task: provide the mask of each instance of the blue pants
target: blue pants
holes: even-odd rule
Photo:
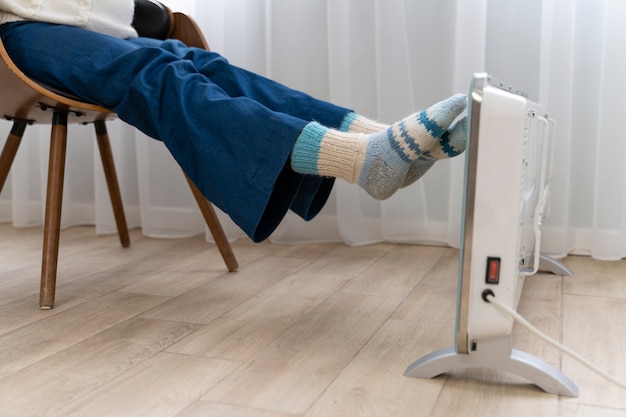
[[[0,25],[0,35],[9,54],[20,69],[33,79],[114,111],[123,120],[153,138],[162,140],[181,167],[208,199],[225,212],[255,241],[262,241],[271,234],[290,208],[306,220],[312,219],[323,207],[332,188],[333,179],[297,174],[291,170],[289,162],[290,152],[299,133],[306,124],[315,120],[329,127],[339,127],[349,110],[324,102],[232,65],[219,54],[186,46],[179,41],[142,38],[123,40],[73,27],[31,22],[19,22]]]

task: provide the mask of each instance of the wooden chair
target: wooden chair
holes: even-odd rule
[[[0,157],[0,192],[3,187],[27,125],[38,123],[52,124],[46,204],[44,223],[43,250],[40,295],[40,308],[51,309],[54,304],[60,231],[62,199],[68,123],[93,123],[121,244],[124,248],[131,245],[110,144],[105,122],[117,116],[109,110],[58,91],[53,91],[27,77],[13,62],[0,40],[0,90],[2,94],[0,101],[0,114],[6,119],[13,121],[13,126]],[[135,27],[142,36],[177,38],[189,45],[208,49],[207,43],[195,22],[190,17],[180,13],[173,13],[160,3],[150,0],[136,0]],[[213,208],[187,176],[189,185],[229,271],[236,271],[238,264]]]

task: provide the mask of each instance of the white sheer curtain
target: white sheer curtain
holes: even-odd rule
[[[626,154],[623,121],[626,111],[626,44],[626,2],[619,0],[520,0],[164,0],[170,7],[192,14],[203,29],[213,49],[224,54],[232,62],[314,95],[352,108],[379,121],[391,122],[452,94],[468,90],[471,73],[485,71],[527,92],[531,99],[545,104],[558,126],[552,213],[543,230],[543,251],[555,255],[588,254],[600,259],[619,259],[626,256],[626,174],[622,157]],[[373,201],[357,187],[339,181],[330,200],[320,216],[308,224],[289,214],[271,239],[280,242],[340,240],[352,245],[383,241],[459,245],[463,158],[438,163],[421,181],[383,202]],[[182,236],[205,232],[204,225],[177,166],[162,145],[143,136],[118,121],[109,127],[130,225],[152,236]],[[63,225],[96,224],[99,233],[114,232],[114,222],[90,127],[71,127],[64,207]],[[16,227],[41,223],[48,145],[48,127],[30,127],[0,199],[0,221],[11,221]],[[242,233],[221,213],[229,237],[235,238]],[[11,125],[1,122],[0,137],[5,137]]]

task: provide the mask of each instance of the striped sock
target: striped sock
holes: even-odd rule
[[[402,187],[405,187],[412,184],[424,175],[434,164],[438,160],[454,157],[464,152],[466,147],[467,135],[467,118],[464,116],[448,129],[440,139],[439,143],[429,150],[423,153],[418,160],[411,164]]]
[[[434,164],[438,160],[453,157],[459,155],[465,150],[466,144],[466,119],[463,118],[453,125],[449,129],[440,139],[439,143],[429,150],[420,155],[417,160],[411,163],[404,181],[403,180],[402,188],[412,184],[424,175]],[[389,125],[382,124],[352,112],[345,117],[340,129],[346,132],[363,133],[370,134],[379,132],[389,127]]]
[[[291,165],[295,172],[341,178],[353,183],[357,183],[376,199],[386,199],[404,185],[411,166],[426,152],[430,151],[429,158],[450,152],[447,147],[440,152],[433,149],[442,139],[450,125],[466,107],[466,95],[456,95],[421,112],[412,115],[380,131],[371,134],[347,132],[327,128],[315,122],[311,122],[305,127],[296,141],[291,157]],[[349,123],[354,125],[358,117]]]

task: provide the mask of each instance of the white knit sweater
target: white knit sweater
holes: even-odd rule
[[[29,20],[76,26],[120,38],[136,37],[137,33],[132,26],[132,21],[134,13],[134,0],[0,0],[0,24],[14,21]]]

